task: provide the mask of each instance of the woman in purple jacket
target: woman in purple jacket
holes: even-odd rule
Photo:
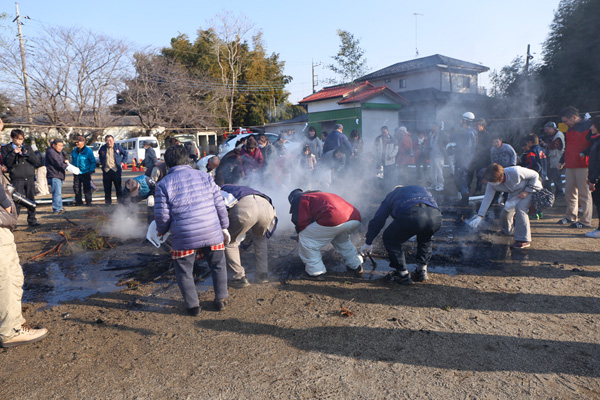
[[[192,316],[198,315],[201,311],[193,277],[193,266],[196,259],[206,257],[211,271],[215,295],[214,303],[218,311],[224,311],[228,294],[224,245],[230,242],[228,214],[219,189],[211,176],[204,172],[192,168],[189,164],[189,156],[187,151],[181,144],[168,148],[164,157],[170,172],[156,185],[154,213],[158,234],[163,236],[167,231],[171,231],[172,247],[172,257],[174,261],[176,278],[188,312]]]

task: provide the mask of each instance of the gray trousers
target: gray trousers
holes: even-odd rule
[[[514,234],[514,240],[517,241],[531,242],[531,236],[530,223],[528,214],[532,198],[532,193],[529,193],[525,199],[519,199],[514,209],[507,211],[503,208],[500,218],[502,231],[508,235]],[[518,193],[512,193],[506,203],[510,202],[512,196],[518,196]]]
[[[199,301],[193,276],[193,268],[196,255],[195,250],[194,253],[188,256],[174,260],[176,279],[184,300],[187,309],[199,306]],[[201,249],[208,262],[211,273],[215,295],[215,300],[222,300],[228,298],[227,277],[224,250],[210,250],[210,246]]]
[[[256,266],[256,272],[262,274],[268,272],[268,260],[267,243],[265,235],[269,226],[275,215],[275,211],[272,205],[263,197],[256,195],[250,195],[241,198],[234,207],[228,210],[229,220],[230,224],[228,229],[231,236],[231,242],[225,246],[225,251],[227,266],[234,272],[233,279],[239,279],[245,276],[245,270],[241,264],[239,249],[242,237],[249,232],[251,232],[253,241]]]

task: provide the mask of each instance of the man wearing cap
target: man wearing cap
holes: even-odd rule
[[[564,197],[562,181],[562,172],[559,168],[560,160],[564,152],[565,146],[565,138],[563,133],[559,130],[554,122],[547,122],[544,127],[545,136],[541,145],[545,149],[548,156],[548,178],[544,183],[544,187],[550,191],[552,182],[555,188],[555,198]]]
[[[145,151],[145,155],[141,165],[148,170],[152,170],[152,169],[158,160],[155,151],[151,146],[151,144],[149,141],[145,141],[144,144]]]
[[[134,177],[129,179],[125,182],[125,188],[123,191],[123,202],[126,206],[132,203],[138,203],[143,200],[147,199],[147,221],[150,222],[154,220],[154,198],[156,183],[153,179],[145,175]]]
[[[427,279],[427,265],[432,255],[432,235],[441,228],[442,215],[436,202],[431,193],[423,187],[415,185],[413,186],[398,186],[386,196],[373,218],[369,223],[365,243],[360,250],[362,255],[371,254],[373,247],[372,243],[386,223],[386,219],[390,216],[394,219],[385,230],[383,234],[383,243],[387,251],[391,267],[397,270],[388,275],[390,279],[400,284],[412,284],[413,280],[421,282]],[[407,240],[416,235],[417,239],[417,252],[416,256],[417,266],[412,280],[408,272],[402,246]]]
[[[363,273],[362,264],[363,260],[350,240],[350,234],[359,228],[361,219],[360,213],[354,206],[335,194],[316,191],[304,192],[300,189],[294,189],[288,197],[291,206],[290,210],[291,218],[298,234],[299,250],[299,255],[305,265],[304,278],[312,280],[325,280],[326,268],[322,261],[321,250],[326,244],[331,243],[339,254],[345,259],[346,269],[358,277]]]

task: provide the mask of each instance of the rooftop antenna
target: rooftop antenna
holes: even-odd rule
[[[413,13],[413,14],[415,17],[415,52],[415,57],[419,58],[419,53],[417,43],[417,25],[418,27],[417,20],[418,16],[424,16],[424,14],[417,13]]]

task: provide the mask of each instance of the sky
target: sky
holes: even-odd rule
[[[322,64],[315,69],[319,83],[317,90],[323,87],[326,78],[335,77],[326,67],[338,51],[340,43],[336,30],[347,30],[360,40],[370,72],[404,61],[416,58],[416,47],[420,57],[439,54],[484,65],[493,70],[508,64],[518,55],[525,55],[528,43],[536,61],[542,61],[542,44],[547,37],[559,0],[509,0],[499,1],[477,0],[431,0],[361,1],[347,0],[343,2],[304,0],[292,2],[235,1],[223,0],[219,1],[107,0],[92,2],[77,0],[23,0],[18,2],[21,15],[29,17],[22,29],[25,36],[39,34],[44,26],[78,26],[126,40],[139,49],[168,47],[171,38],[185,33],[194,41],[198,29],[207,29],[215,16],[225,11],[245,16],[253,23],[255,30],[261,30],[268,54],[279,53],[280,59],[285,62],[285,74],[294,78],[286,88],[291,94],[289,100],[295,103],[312,93],[312,63]],[[0,11],[8,13],[8,24],[16,15],[14,2],[3,1]],[[489,87],[488,73],[480,75],[480,86]]]

